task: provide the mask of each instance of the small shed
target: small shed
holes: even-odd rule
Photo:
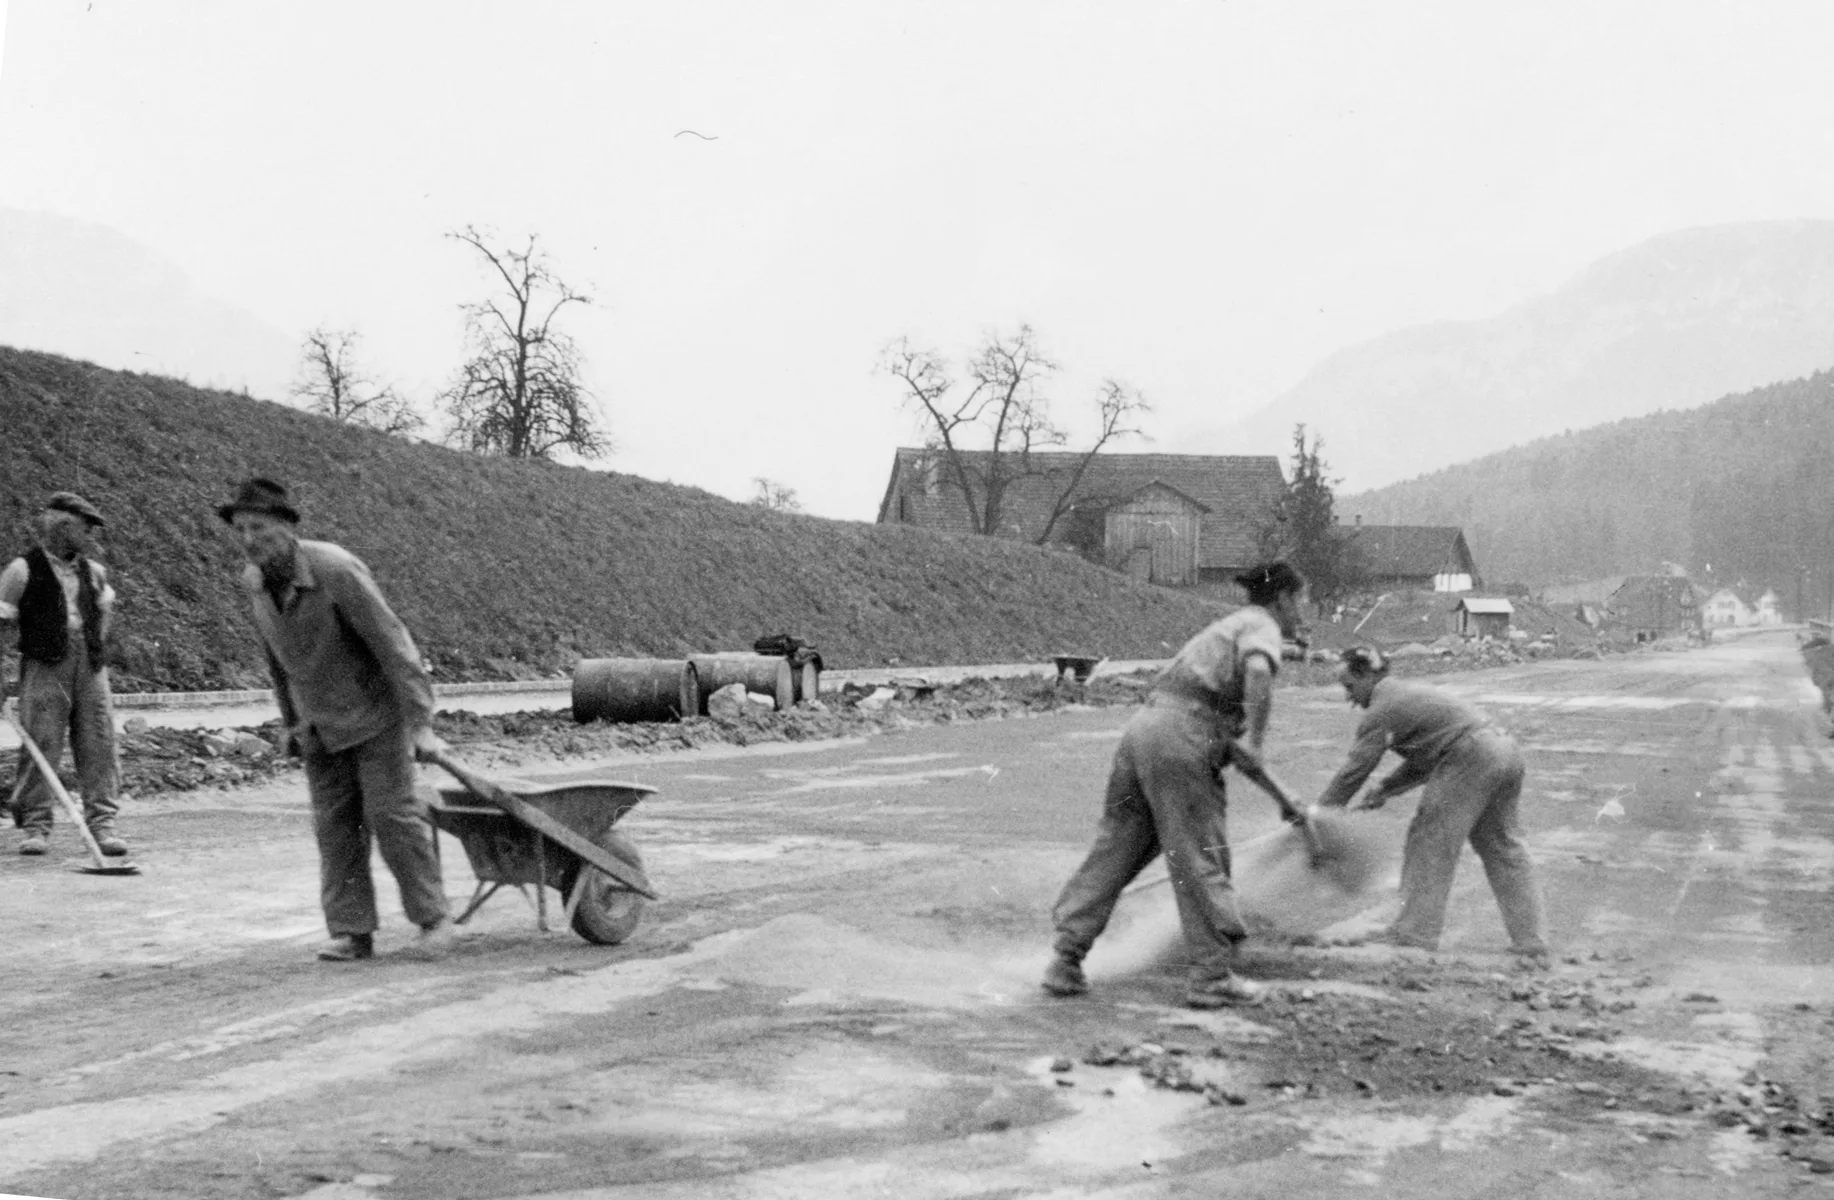
[[[1514,610],[1511,602],[1505,599],[1463,597],[1455,608],[1455,632],[1469,636],[1506,637]]]

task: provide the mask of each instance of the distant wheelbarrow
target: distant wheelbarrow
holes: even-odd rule
[[[1067,673],[1072,675],[1076,683],[1086,683],[1100,664],[1106,661],[1106,657],[1068,654],[1059,654],[1051,656],[1057,671],[1057,679],[1061,682]]]
[[[517,784],[513,791],[474,773],[443,752],[430,757],[464,785],[443,787],[427,811],[434,828],[456,837],[465,849],[479,884],[456,923],[463,924],[501,887],[533,885],[538,927],[548,932],[546,888],[555,887],[565,898],[564,914],[574,931],[588,942],[615,946],[628,938],[640,920],[646,899],[658,898],[646,878],[638,848],[612,826],[655,787],[619,782],[556,783],[551,785]]]

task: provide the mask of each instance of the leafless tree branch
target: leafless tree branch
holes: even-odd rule
[[[554,272],[532,234],[523,248],[497,247],[473,226],[447,235],[477,251],[502,282],[503,293],[462,307],[471,354],[441,397],[452,419],[454,439],[471,450],[517,458],[549,458],[562,449],[587,458],[603,457],[613,449],[596,404],[581,380],[581,357],[576,342],[553,324],[561,309],[569,303],[590,304],[590,298],[567,285]]]

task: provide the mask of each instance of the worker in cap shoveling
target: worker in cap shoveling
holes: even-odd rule
[[[1125,887],[1161,852],[1166,858],[1191,966],[1185,1003],[1195,1009],[1256,1003],[1263,987],[1235,973],[1238,947],[1247,934],[1233,892],[1225,827],[1226,790],[1220,774],[1238,737],[1258,758],[1271,710],[1273,681],[1281,660],[1282,641],[1297,631],[1304,578],[1286,563],[1274,561],[1235,577],[1247,592],[1248,604],[1202,630],[1185,644],[1157,680],[1145,707],[1128,722],[1113,761],[1095,842],[1056,903],[1054,956],[1041,983],[1046,992],[1063,997],[1088,991],[1081,963],[1108,922]]]
[[[285,751],[302,756],[320,855],[321,901],[331,939],[317,953],[325,961],[370,959],[378,920],[369,860],[372,835],[398,885],[405,912],[422,931],[408,953],[422,958],[442,957],[455,939],[429,824],[414,789],[413,757],[445,747],[430,729],[434,695],[421,658],[404,624],[389,607],[365,564],[340,546],[297,537],[298,514],[281,484],[256,477],[245,482],[217,514],[232,530],[249,563],[242,576],[267,657],[283,722]]]
[[[1471,705],[1436,686],[1388,678],[1387,658],[1371,647],[1345,650],[1339,678],[1352,705],[1366,709],[1348,759],[1318,801],[1320,808],[1345,808],[1390,749],[1402,758],[1401,766],[1367,791],[1356,808],[1378,809],[1390,798],[1424,785],[1424,793],[1406,834],[1401,883],[1402,908],[1395,924],[1380,938],[1393,944],[1430,950],[1438,947],[1460,851],[1468,840],[1482,862],[1516,955],[1545,966],[1548,950],[1542,899],[1520,827],[1518,806],[1525,770],[1522,755],[1512,739]]]
[[[52,494],[34,522],[38,545],[0,570],[0,624],[17,623],[21,660],[18,720],[49,762],[56,764],[68,739],[82,794],[85,820],[103,855],[120,857],[129,849],[117,832],[119,772],[106,658],[115,597],[105,566],[93,560],[95,529],[106,525],[101,513],[83,497],[67,491]],[[25,833],[18,852],[32,857],[46,854],[53,825],[53,790],[22,746],[18,767],[22,781],[13,808],[14,821]],[[5,699],[5,672],[0,670],[0,701]]]

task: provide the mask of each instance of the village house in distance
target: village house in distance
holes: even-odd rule
[[[1231,590],[1231,576],[1258,561],[1258,534],[1284,489],[1284,477],[1277,457],[1102,453],[1089,457],[1080,479],[1075,473],[1087,456],[1070,452],[1032,452],[1028,459],[1030,473],[1010,479],[993,534],[1067,549],[1143,581],[1172,586]],[[877,519],[880,524],[897,523],[961,533],[976,532],[976,522],[943,451],[899,447]],[[959,456],[973,475],[986,472],[989,456],[985,451],[960,451]]]

